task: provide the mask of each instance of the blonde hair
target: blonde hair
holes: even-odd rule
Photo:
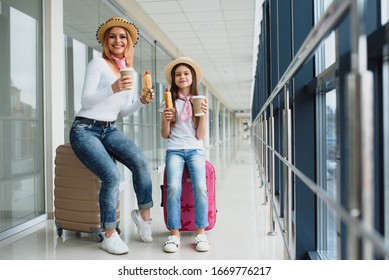
[[[132,67],[133,65],[133,60],[134,50],[133,43],[132,39],[128,30],[122,27],[118,26],[116,26],[121,28],[125,31],[127,40],[127,45],[125,49],[124,56],[126,59],[126,63],[127,67]],[[115,64],[114,60],[112,59],[112,55],[109,49],[108,42],[110,32],[115,26],[106,30],[104,34],[104,40],[102,46],[102,57],[107,60],[109,60],[113,63]]]

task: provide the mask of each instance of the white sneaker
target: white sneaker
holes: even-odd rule
[[[195,247],[197,251],[201,252],[205,252],[209,250],[210,248],[209,241],[208,243],[207,236],[204,234],[198,234],[195,238],[195,243],[196,247]]]
[[[119,255],[128,253],[129,249],[126,244],[122,241],[118,233],[114,232],[109,238],[105,236],[101,244],[101,249],[102,249],[112,254],[116,254]]]
[[[180,244],[180,238],[175,235],[172,235],[168,237],[168,241],[166,241],[164,246],[163,250],[168,253],[172,253],[177,251]]]
[[[153,241],[152,234],[151,223],[151,219],[147,221],[144,221],[139,211],[140,210],[134,210],[131,212],[131,216],[136,225],[138,229],[138,234],[142,241],[148,243]]]

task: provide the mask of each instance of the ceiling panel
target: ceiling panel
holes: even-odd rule
[[[192,28],[192,24],[188,22],[186,23],[182,23],[178,24],[174,22],[172,23],[161,23],[160,22],[159,27],[166,32],[180,31],[184,31],[191,30]]]
[[[221,9],[220,3],[219,1],[201,0],[194,1],[188,0],[190,1],[176,1],[179,2],[184,12],[191,12],[210,11],[220,11]]]
[[[223,21],[224,20],[223,15],[224,14],[220,11],[202,11],[198,12],[189,12],[185,13],[186,16],[190,22],[198,22],[202,23]]]
[[[170,13],[156,13],[150,14],[151,17],[158,25],[162,23],[176,23],[174,24],[188,23],[188,21],[186,17],[183,13],[174,13],[168,12]]]
[[[159,13],[181,13],[182,11],[180,5],[175,1],[163,1],[163,3],[162,4],[149,1],[151,2],[146,2],[142,4],[143,9],[147,10],[148,14]]]

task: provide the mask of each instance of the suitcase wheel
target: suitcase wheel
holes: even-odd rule
[[[98,242],[102,242],[104,239],[104,234],[101,232],[97,233],[95,233],[95,237]],[[119,226],[117,226],[116,229],[119,235],[121,234],[121,228],[120,230]]]
[[[63,233],[63,230],[60,224],[58,223],[54,224],[56,225],[57,233],[58,236],[61,237]]]
[[[102,242],[104,239],[104,237],[102,233],[97,233],[99,234],[95,234],[95,237],[98,242]]]

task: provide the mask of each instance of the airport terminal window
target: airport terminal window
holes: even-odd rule
[[[381,24],[384,25],[388,22],[389,18],[389,1],[387,0],[381,0]]]
[[[156,151],[152,148],[156,146],[155,133],[156,104],[154,101],[153,103],[141,109],[131,116],[127,117],[128,121],[124,120],[124,124],[128,126],[127,128],[133,135],[134,142],[143,149],[153,168],[156,168]],[[139,93],[143,86],[143,75],[147,69],[154,77],[154,60],[155,49],[154,44],[150,42],[141,36],[140,40],[134,49],[135,53],[134,62],[134,67],[137,72],[137,76],[138,78],[136,84],[135,92],[138,93],[134,98],[139,98]]]
[[[337,166],[338,162],[337,157],[337,130],[336,132],[337,124],[337,93],[335,89],[325,94],[326,101],[325,114],[326,123],[325,146],[325,172],[325,176],[326,180],[325,187],[327,193],[333,200],[337,201]],[[327,219],[325,225],[323,225],[327,230],[325,235],[326,243],[325,250],[333,254],[334,260],[336,256],[337,241],[336,237],[337,229],[336,217],[334,212],[327,206],[322,210],[327,213]]]
[[[7,231],[45,214],[45,198],[43,136],[43,86],[42,7],[42,1],[5,0],[1,1],[0,28],[3,38],[0,69],[1,100],[0,105],[0,239],[7,236]]]
[[[382,89],[383,95],[383,134],[384,140],[383,138],[383,143],[389,143],[389,94],[388,96],[389,88],[389,57],[386,55],[384,58],[382,69],[383,74],[383,85]],[[384,213],[387,213],[384,216],[385,239],[389,242],[389,182],[389,177],[388,172],[384,172]],[[384,145],[383,150],[384,148],[383,170],[388,170],[389,166],[389,150],[388,145]]]
[[[330,197],[336,201],[337,197],[337,165],[336,156],[337,130],[336,132],[337,122],[336,114],[337,102],[336,89],[334,89],[335,77],[335,73],[325,73],[326,77],[319,79],[316,100],[317,111],[316,120],[318,129],[316,134],[317,144],[317,182]],[[321,258],[326,259],[336,259],[337,253],[337,229],[336,216],[326,204],[318,199],[317,210],[317,217],[318,237],[317,250]],[[318,48],[315,54],[316,77],[320,77],[325,70],[328,72],[335,71],[336,51],[336,37],[333,31]],[[315,2],[315,16],[316,22],[322,16],[332,1],[328,0],[324,0]]]
[[[156,52],[155,63],[155,68],[156,70],[153,77],[155,77],[155,86],[154,90],[155,94],[155,103],[159,106],[163,100],[163,94],[166,88],[170,86],[166,81],[163,70],[168,63],[172,61],[172,57],[166,53],[166,51],[161,48],[157,43],[155,51]],[[161,127],[161,115],[158,113],[156,117],[156,132],[157,130],[156,142],[157,160],[157,166],[159,167],[165,164],[165,139],[160,135]]]
[[[84,80],[86,68],[86,64],[88,63],[87,53],[87,49],[85,45],[78,41],[73,38],[73,66],[74,64],[73,71],[73,78],[74,84],[73,82],[74,91],[73,89],[74,95],[74,116],[81,108],[81,95],[83,87]]]
[[[213,144],[215,144],[215,127],[214,129],[215,118],[214,113],[216,108],[215,107],[215,99],[212,95],[212,92],[209,97],[208,104],[208,109],[209,127],[209,143],[212,147]]]

